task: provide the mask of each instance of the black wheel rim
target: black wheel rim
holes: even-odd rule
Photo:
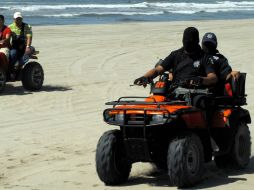
[[[35,85],[40,85],[42,83],[43,79],[43,74],[42,70],[38,67],[35,67],[32,72],[32,79],[33,83],[37,84]]]
[[[196,174],[199,170],[200,161],[199,158],[199,151],[197,147],[193,144],[191,144],[187,152],[187,158],[186,162],[188,171],[191,175],[196,175]]]

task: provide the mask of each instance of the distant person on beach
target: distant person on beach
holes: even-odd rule
[[[161,64],[150,70],[144,75],[134,81],[134,84],[146,86],[148,84],[156,77],[160,74],[165,73],[163,72],[172,70],[173,76],[173,82],[189,79],[191,83],[200,86],[208,86],[216,84],[217,80],[217,76],[216,76],[213,64],[209,58],[205,55],[201,48],[199,44],[199,33],[197,29],[193,27],[189,27],[184,30],[183,37],[183,47],[175,51],[171,52],[169,56],[165,58]]]
[[[213,60],[217,77],[218,77],[218,92],[216,93],[222,94],[224,90],[224,85],[227,81],[231,79],[236,80],[238,79],[240,72],[238,71],[232,71],[232,69],[228,62],[227,58],[220,53],[217,49],[218,44],[216,35],[214,33],[208,32],[203,36],[202,43],[202,49],[209,55],[213,57]]]
[[[10,42],[11,32],[10,28],[5,25],[4,26],[5,19],[3,15],[0,15],[0,59],[1,63],[3,63],[7,68],[8,63],[9,53]]]
[[[10,52],[11,64],[14,65],[19,59],[21,62],[22,63],[24,55],[30,55],[34,53],[35,49],[32,45],[31,47],[32,42],[32,38],[33,34],[32,33],[32,29],[30,25],[26,23],[23,22],[23,18],[21,13],[19,12],[15,12],[13,18],[14,18],[14,22],[11,24],[9,26],[12,32],[12,39],[13,37],[12,44],[12,48]]]

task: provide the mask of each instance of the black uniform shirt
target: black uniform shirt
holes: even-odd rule
[[[232,71],[232,69],[228,62],[227,58],[226,58],[221,54],[217,51],[216,52],[212,54],[208,54],[211,56],[214,63],[215,69],[216,74],[219,80],[220,81],[225,82],[228,74],[230,74]]]
[[[175,51],[171,52],[171,54],[167,57],[165,59],[161,65],[166,71],[172,70],[173,74],[173,81],[175,81],[189,79],[199,76],[207,76],[207,74],[211,73],[215,73],[215,71],[213,63],[208,55],[205,56],[204,52],[202,51],[200,47],[196,54],[187,54],[184,50],[184,48],[181,48]]]
[[[227,76],[232,72],[232,69],[228,62],[227,58],[226,58],[216,50],[216,52],[208,54],[207,54],[210,58],[214,64],[215,71],[218,78],[218,82],[215,89],[215,94],[218,96],[223,96],[224,94],[224,90]]]

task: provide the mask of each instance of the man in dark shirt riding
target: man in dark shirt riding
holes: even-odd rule
[[[143,76],[135,80],[134,84],[138,85],[142,85],[146,86],[153,79],[166,71],[172,70],[173,74],[173,82],[177,82],[183,80],[189,80],[193,84],[197,86],[209,86],[214,85],[217,81],[217,76],[216,76],[213,63],[209,57],[204,53],[199,45],[199,33],[197,29],[193,27],[189,27],[184,30],[183,37],[183,47],[175,51],[171,52],[169,56],[166,57],[162,63],[149,71]]]

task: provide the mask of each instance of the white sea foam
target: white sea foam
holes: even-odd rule
[[[254,2],[236,2],[225,1],[221,2],[218,2],[213,4],[209,3],[150,3],[150,6],[153,7],[157,7],[161,9],[171,11],[169,10],[175,11],[173,10],[177,9],[177,11],[183,11],[183,13],[186,9],[188,10],[192,10],[193,14],[194,13],[202,11],[207,12],[211,11],[215,12],[222,11],[246,10],[250,10],[254,9]]]
[[[94,15],[126,15],[130,16],[135,15],[155,15],[164,14],[164,12],[160,11],[156,11],[158,12],[85,12],[77,14],[73,13],[73,14],[68,13],[64,14],[51,14],[43,15],[43,17],[73,17],[77,16]]]
[[[57,18],[61,18],[90,17],[96,17],[96,15],[103,16],[108,16],[113,15],[113,17],[121,16],[121,18],[125,16],[134,18],[135,20],[135,16],[142,17],[138,15],[145,15],[140,19],[151,16],[161,15],[165,15],[165,17],[175,18],[179,15],[187,15],[186,18],[199,13],[218,13],[238,11],[241,12],[250,11],[254,11],[254,1],[243,1],[239,2],[225,1],[218,1],[203,3],[197,3],[185,1],[176,2],[166,1],[157,2],[151,1],[146,1],[139,3],[105,4],[95,4],[97,3],[89,4],[58,4],[54,5],[50,4],[46,5],[43,1],[41,3],[32,5],[26,4],[7,3],[0,5],[0,9],[3,14],[7,15],[16,11],[22,11],[26,17],[35,18],[39,18],[43,17],[45,19],[52,17]],[[216,16],[219,14],[213,14]],[[164,17],[158,17],[160,19]],[[249,16],[251,12],[248,13]]]
[[[124,8],[145,8],[147,7],[146,3],[138,3],[136,4],[84,4],[60,5],[35,5],[23,6],[23,5],[4,7],[0,7],[1,8],[3,8],[13,10],[29,11],[48,10],[62,10],[66,9],[91,8],[111,9]]]
[[[153,3],[146,2],[133,4],[75,4],[53,5],[16,5],[18,6],[12,5],[8,6],[0,7],[0,9],[17,10],[29,12],[43,10],[51,10],[82,9],[80,10],[98,9],[105,10],[110,9],[119,10],[119,9],[127,11],[133,9],[138,9],[142,12],[143,10],[150,9],[160,11],[164,10],[171,11],[180,11],[180,13],[184,13],[185,10],[188,14],[188,11],[194,12],[192,13],[203,11],[207,12],[211,11],[215,12],[217,11],[248,10],[252,10],[254,7],[254,2],[246,1],[237,2],[225,1],[217,1],[214,3],[189,3],[185,2],[173,3],[167,3],[163,2]]]

